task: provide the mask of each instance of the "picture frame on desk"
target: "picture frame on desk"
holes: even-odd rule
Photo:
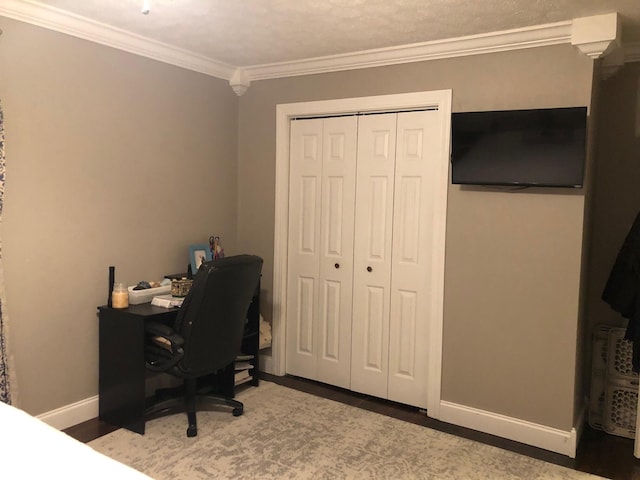
[[[191,269],[194,275],[195,275],[199,268],[202,263],[208,261],[212,260],[210,249],[208,245],[202,244],[196,244],[189,247],[189,256],[191,265]]]

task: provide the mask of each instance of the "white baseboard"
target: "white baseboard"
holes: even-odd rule
[[[565,455],[575,459],[578,440],[581,432],[585,413],[584,406],[579,415],[577,423],[578,429],[572,428],[570,432],[490,412],[441,400],[438,420],[505,438]],[[42,421],[60,430],[67,428],[97,417],[99,401],[97,395],[36,416]],[[274,369],[273,357],[265,355],[261,357],[261,370],[267,373],[272,373]]]
[[[99,417],[99,399],[98,395],[76,402],[42,414],[38,415],[37,418],[43,421],[51,426],[60,430],[70,427],[91,419]]]
[[[99,414],[99,398],[97,395],[36,416],[37,418],[57,429],[62,430],[94,418],[97,418]],[[274,366],[273,357],[269,355],[261,355],[260,360],[261,371],[272,374],[274,374]]]
[[[575,458],[577,445],[577,433],[574,427],[569,432],[542,425],[514,418],[441,400],[438,420],[505,438]]]

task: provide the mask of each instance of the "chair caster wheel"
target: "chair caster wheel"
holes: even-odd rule
[[[189,426],[187,430],[187,437],[193,437],[197,436],[197,427],[195,426]]]
[[[243,409],[241,408],[234,408],[232,411],[232,415],[235,417],[237,417],[243,414]]]

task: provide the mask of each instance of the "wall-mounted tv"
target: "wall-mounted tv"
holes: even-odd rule
[[[587,107],[569,107],[544,109],[453,113],[452,118],[452,184],[558,187],[582,188],[586,153],[586,133]]]

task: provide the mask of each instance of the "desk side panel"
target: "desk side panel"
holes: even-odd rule
[[[139,433],[144,434],[145,380],[144,345],[144,317],[129,313],[125,310],[101,308],[99,315],[99,413],[100,419],[117,426],[124,427]]]

